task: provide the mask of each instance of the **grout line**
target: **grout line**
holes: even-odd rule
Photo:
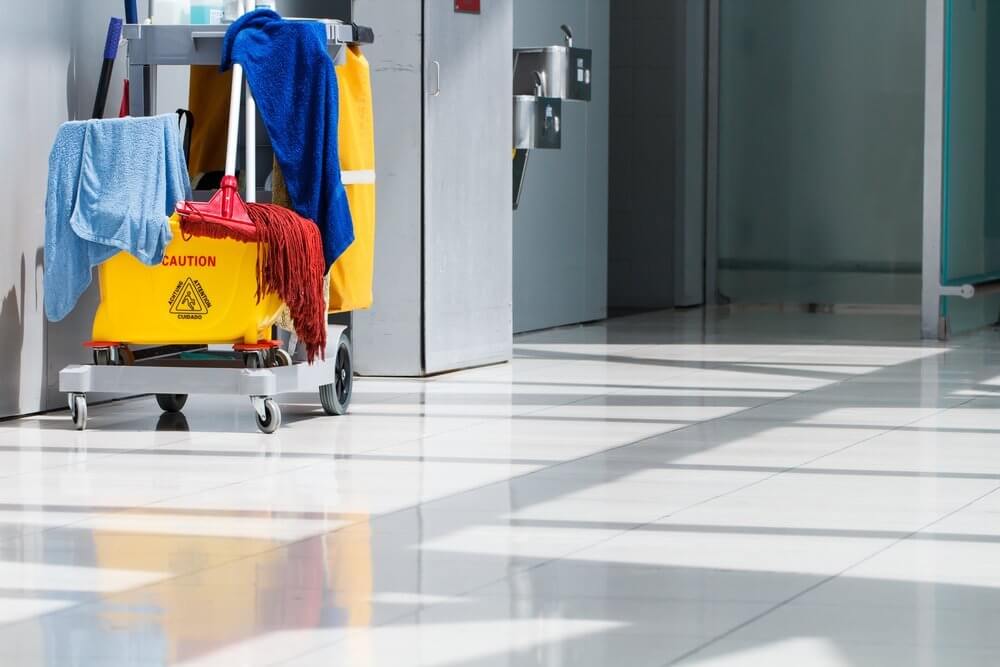
[[[861,374],[826,383],[820,386],[793,393],[755,406],[691,424],[691,425],[645,437],[638,440],[508,478],[503,481],[490,483],[469,490],[443,496],[433,500],[438,501],[487,488],[499,484],[506,484],[513,480],[526,478],[537,473],[576,463],[592,457],[639,445],[644,442],[705,424],[725,420],[750,411],[793,399],[808,393],[829,389],[867,375]],[[597,546],[634,530],[750,487],[802,466],[810,464],[825,457],[863,443],[892,431],[902,428],[945,411],[969,403],[971,399],[892,428],[884,430],[858,441],[729,491],[678,509],[651,522],[636,524],[629,529],[553,558],[543,559],[538,563],[513,570],[518,574],[523,574]],[[372,628],[388,625],[407,617],[417,615],[438,604],[417,605],[415,609],[403,612],[376,625],[358,628],[356,632],[362,632]],[[269,667],[275,667],[344,642],[348,637],[337,640],[270,664]],[[468,596],[501,582],[510,579],[510,572],[503,576],[454,594],[460,596]],[[906,360],[886,367],[890,368],[923,360],[923,358]],[[414,506],[386,513],[378,516],[388,516],[427,503],[421,502]],[[623,390],[604,395],[624,395]],[[692,374],[700,373],[705,369],[691,369]],[[347,636],[353,636],[354,632],[349,632]],[[555,409],[547,406],[544,410]]]
[[[512,476],[500,481],[492,482],[476,487],[443,495],[433,499],[434,502],[456,497],[469,493],[481,490],[499,484],[507,484],[514,480],[525,478],[536,473],[576,463],[586,459],[629,447],[635,446],[652,439],[679,432],[705,424],[722,421],[747,412],[795,398],[816,391],[828,389],[855,379],[863,377],[868,374],[853,375],[836,380],[825,382],[820,386],[798,391],[794,391],[770,401],[765,401],[757,405],[701,421],[694,422],[689,425],[644,437],[635,441],[607,448],[602,450],[564,461],[554,465],[541,467],[535,470],[518,475]],[[271,552],[288,548],[311,539],[332,533],[351,526],[358,522],[348,522],[334,530],[324,532],[308,537],[281,543],[273,548],[251,554],[247,554],[222,563],[218,563],[212,566],[168,577],[153,583],[133,588],[115,592],[109,599],[113,599],[121,595],[129,594],[184,577],[222,568],[252,558],[256,558]],[[141,505],[125,507],[121,508],[121,512],[133,511],[140,508],[154,506],[177,499],[230,487],[257,479],[277,476],[299,471],[317,465],[323,461],[315,461],[305,465],[246,478],[226,484],[166,498]],[[526,416],[560,408],[605,396],[626,395],[626,390],[622,390],[593,394],[585,394],[574,400],[556,405],[546,406],[520,414]],[[367,453],[377,452],[385,448],[395,447],[412,442],[418,442],[444,434],[473,428],[488,422],[485,418],[466,425],[393,444],[368,450]],[[556,558],[546,560],[533,566],[522,568],[518,572],[530,571],[548,563],[565,558],[575,553],[602,543],[617,536],[652,522],[648,522],[643,524],[639,524],[628,530],[580,549],[573,550],[568,553]],[[374,518],[389,516],[402,512],[409,511],[430,501],[422,501],[394,510],[375,515]],[[676,374],[671,373],[668,377],[672,379],[693,376],[705,372],[705,368],[685,368],[683,372]],[[738,491],[747,487],[741,487],[731,491],[705,500],[667,515],[669,516]],[[385,625],[399,619],[435,605],[419,605],[417,611],[408,611],[390,619],[378,625]],[[505,576],[466,591],[461,595],[467,595],[488,586],[510,578]],[[552,366],[574,364],[577,360],[553,360],[551,364],[546,364],[535,368],[548,368]],[[762,350],[761,355],[748,355],[748,359],[741,362],[730,360],[729,363],[747,363],[768,353]],[[63,609],[33,617],[31,621],[54,614],[65,613],[69,609]],[[637,344],[616,352],[615,356],[620,356],[627,351],[646,346]],[[886,367],[890,368],[904,364],[920,361],[922,359],[909,359]],[[442,376],[429,380],[415,380],[421,385],[427,382],[439,381],[450,376]],[[323,648],[340,642],[340,640],[309,651],[304,655]],[[64,528],[82,523],[90,519],[84,519],[79,522],[74,522],[60,527]],[[764,481],[782,473],[778,472],[747,486]],[[70,608],[76,610],[94,603],[84,603]],[[0,627],[16,624],[25,621],[15,621],[8,624],[0,624]],[[865,439],[841,449],[845,449],[872,438]],[[600,360],[607,364],[617,363],[606,359]],[[883,431],[870,437],[875,437],[889,431]],[[281,661],[286,661],[301,656],[294,656]],[[42,532],[52,529],[54,527],[45,527]],[[461,370],[456,376],[460,377],[463,372]],[[465,372],[476,372],[476,368]],[[797,362],[802,366],[807,363]],[[799,465],[807,465],[810,461]],[[796,468],[791,466],[788,470]],[[829,452],[826,456],[835,452]]]
[[[99,448],[92,450],[86,445],[54,445],[57,447],[75,450],[95,459],[105,459],[120,455],[126,455],[149,451],[160,448],[178,444],[186,439],[181,435],[176,440],[172,439],[168,441],[146,447],[123,448],[103,449]],[[21,470],[11,473],[0,473],[0,483],[13,479],[75,466],[79,465],[80,461],[70,461],[65,463],[55,463],[51,465],[45,465],[29,470]],[[18,443],[10,443],[11,447],[18,446],[18,452],[38,452],[43,455],[46,453],[45,446],[22,446]],[[7,446],[7,442],[0,438],[0,446]],[[4,538],[0,538],[1,544]]]
[[[744,412],[792,398],[805,392],[791,393],[771,401],[766,401],[756,406],[685,426],[680,429],[654,434],[641,439],[561,462],[552,466],[544,466],[532,471],[494,482],[444,495],[433,500],[438,501],[483,489],[498,484],[505,484],[543,470],[547,470],[619,449],[632,446],[657,437],[703,424],[721,420]],[[250,558],[255,558],[274,551],[287,548],[299,543],[349,527],[358,522],[348,522],[333,531],[329,531],[309,537],[282,543],[274,548],[240,556],[228,561],[204,568],[167,577],[149,584],[117,592],[112,597],[146,589],[170,581],[225,567]],[[296,472],[322,463],[322,461],[315,461],[304,465],[251,477],[222,485],[161,499],[140,505],[124,507],[118,512],[112,512],[109,514],[123,513],[146,507],[151,507],[177,499],[230,487],[249,481]],[[472,423],[421,437],[407,440],[366,451],[372,453],[385,449],[398,447],[411,442],[419,442],[427,438],[472,428],[489,422],[486,418]],[[520,414],[529,415],[564,407],[603,396],[622,395],[626,393],[625,389],[606,393],[584,394],[574,400],[554,406],[546,406]],[[426,503],[427,501],[420,502],[377,515],[375,518],[388,516],[413,509]],[[91,517],[58,526],[46,526],[38,533],[43,533],[53,529],[65,529],[89,521]],[[676,375],[670,374],[671,378],[701,374],[705,369],[692,368]],[[574,360],[556,360],[546,366],[574,364]],[[826,384],[807,391],[812,391],[830,386],[851,379],[847,378],[840,381]],[[67,608],[46,613],[34,618],[62,613],[66,613]],[[386,621],[391,622],[415,612],[409,611]],[[92,603],[82,603],[69,608],[77,610]],[[16,624],[22,621],[15,621],[8,624],[0,623],[0,627]],[[423,384],[424,380],[416,380],[418,384]],[[502,577],[496,581],[502,581],[508,577]],[[477,588],[466,592],[474,592]]]
[[[606,543],[623,535],[675,516],[689,510],[697,508],[714,501],[737,493],[771,480],[778,476],[811,464],[816,461],[870,441],[894,430],[905,427],[915,422],[910,422],[895,428],[881,432],[814,458],[810,460],[767,475],[759,479],[729,490],[684,506],[650,521],[638,523],[614,535],[604,538],[584,547],[572,550],[566,554],[556,557],[526,568],[522,571],[529,571],[582,552]],[[510,577],[505,577],[492,581],[488,584],[472,589],[464,594],[473,593]],[[913,421],[919,421],[943,412],[941,410]]]
[[[686,652],[680,656],[664,664],[664,667],[668,667],[684,661],[714,644],[730,636],[826,584],[844,575],[853,569],[868,562],[892,548],[905,541],[979,502],[984,499],[1000,491],[1000,486],[997,486],[908,534],[894,540],[854,563],[835,573],[826,577],[788,598],[742,622],[708,641]]]
[[[672,665],[684,660],[764,617],[834,579],[838,578],[850,570],[870,560],[901,542],[906,540],[994,493],[1000,490],[1000,485],[991,490],[919,528],[890,542],[886,545],[877,549],[867,556],[836,573],[826,577],[766,610],[722,633],[675,659],[665,664]],[[885,432],[887,433],[905,428],[953,409],[967,405],[976,399],[970,398],[953,406],[939,410]],[[823,459],[869,441],[874,438],[867,438],[861,441],[817,457],[809,461],[777,474],[781,474],[804,467]],[[872,437],[881,437],[882,433]]]
[[[116,592],[112,597],[146,589],[170,581],[225,567],[250,558],[255,558],[274,551],[290,547],[310,539],[329,534],[354,525],[359,521],[347,521],[342,525],[332,531],[322,532],[310,537],[284,542],[272,548],[240,556],[227,561],[203,568],[168,576],[155,582],[134,588]],[[228,483],[168,497],[142,504],[123,507],[114,511],[101,513],[111,515],[132,512],[139,509],[153,507],[171,501],[204,493],[216,491],[259,479],[284,475],[325,463],[325,459],[307,463],[303,465],[253,476]],[[465,430],[488,423],[489,419],[480,419],[471,423],[405,440],[367,450],[369,454],[438,436]],[[596,393],[582,395],[578,398],[558,405],[541,407],[521,414],[528,415],[563,407],[609,394]],[[45,526],[33,534],[42,534],[51,530],[71,528],[90,521],[94,517],[86,517],[79,520],[55,526]],[[495,482],[445,495],[434,499],[436,501],[475,491],[499,483],[503,483],[517,477],[512,477],[500,482]],[[85,602],[66,609],[58,609],[32,618],[35,619],[54,614],[65,613],[71,609],[76,610],[94,603]],[[426,500],[381,514],[375,517],[390,516],[397,513],[411,510],[427,502]],[[422,379],[412,380],[418,385],[438,381],[445,375],[426,380]],[[167,446],[188,440],[185,436],[178,440],[156,446],[154,449]],[[551,365],[562,365],[574,362],[563,360],[554,360],[552,364],[546,364],[545,368]],[[17,624],[24,621],[13,621],[9,623],[0,623],[0,627]],[[408,395],[404,392],[390,400]],[[137,400],[142,397],[132,397],[125,400]],[[386,405],[384,401],[377,405]],[[5,541],[0,538],[0,545]],[[414,415],[419,417],[427,415]],[[539,470],[546,469],[542,466]],[[627,443],[623,447],[633,443]],[[473,371],[478,369],[468,369]]]

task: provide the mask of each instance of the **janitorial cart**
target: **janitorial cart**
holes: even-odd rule
[[[149,267],[123,251],[98,267],[101,300],[93,322],[91,349],[94,363],[68,366],[59,373],[59,390],[66,392],[75,428],[86,429],[88,397],[91,393],[154,394],[163,412],[180,413],[190,395],[236,395],[249,397],[260,431],[273,434],[281,425],[281,411],[274,397],[283,393],[318,390],[323,410],[330,415],[345,415],[351,399],[353,378],[352,349],[349,326],[329,323],[327,355],[311,364],[299,361],[273,336],[273,327],[284,305],[278,294],[270,293],[258,298],[257,271],[258,253],[254,244],[204,237],[184,237],[176,215],[171,221],[173,236],[161,264]],[[131,24],[123,29],[128,48],[132,114],[153,115],[156,71],[158,65],[218,65],[226,25],[171,25]],[[325,22],[329,52],[335,63],[342,61],[347,44],[372,41],[371,29],[329,20]],[[245,134],[246,154],[244,169],[247,201],[256,201],[255,154],[255,107],[247,86]],[[227,174],[234,172],[242,74],[235,67],[227,153]],[[345,170],[345,183],[356,176]]]

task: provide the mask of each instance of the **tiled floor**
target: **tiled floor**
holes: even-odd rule
[[[302,395],[283,402],[286,425],[276,437],[258,434],[244,401],[193,399],[184,420],[161,419],[151,398],[92,407],[90,432],[76,433],[64,412],[0,425],[0,666],[308,666],[651,665],[999,665],[1000,656],[1000,333],[986,332],[942,346],[917,343],[915,319],[898,316],[697,312],[651,314],[520,337],[513,364],[472,370],[425,381],[359,379],[350,417],[321,418],[317,398]]]

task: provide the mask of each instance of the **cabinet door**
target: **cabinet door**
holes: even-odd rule
[[[456,13],[452,1],[425,0],[424,253],[425,370],[430,373],[510,359],[512,343],[512,211],[510,197],[512,185],[512,0],[485,0],[480,14]]]

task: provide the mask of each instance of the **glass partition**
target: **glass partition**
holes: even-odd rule
[[[718,284],[721,296],[734,302],[799,303],[918,304],[920,296],[923,155],[924,11],[912,0],[720,0]]]
[[[945,4],[945,52],[942,225],[941,236],[941,272],[943,285],[958,286],[1000,279],[1000,0],[947,0]],[[959,297],[947,297],[943,307],[952,333],[972,329],[997,321],[999,301],[995,296],[967,301]]]

